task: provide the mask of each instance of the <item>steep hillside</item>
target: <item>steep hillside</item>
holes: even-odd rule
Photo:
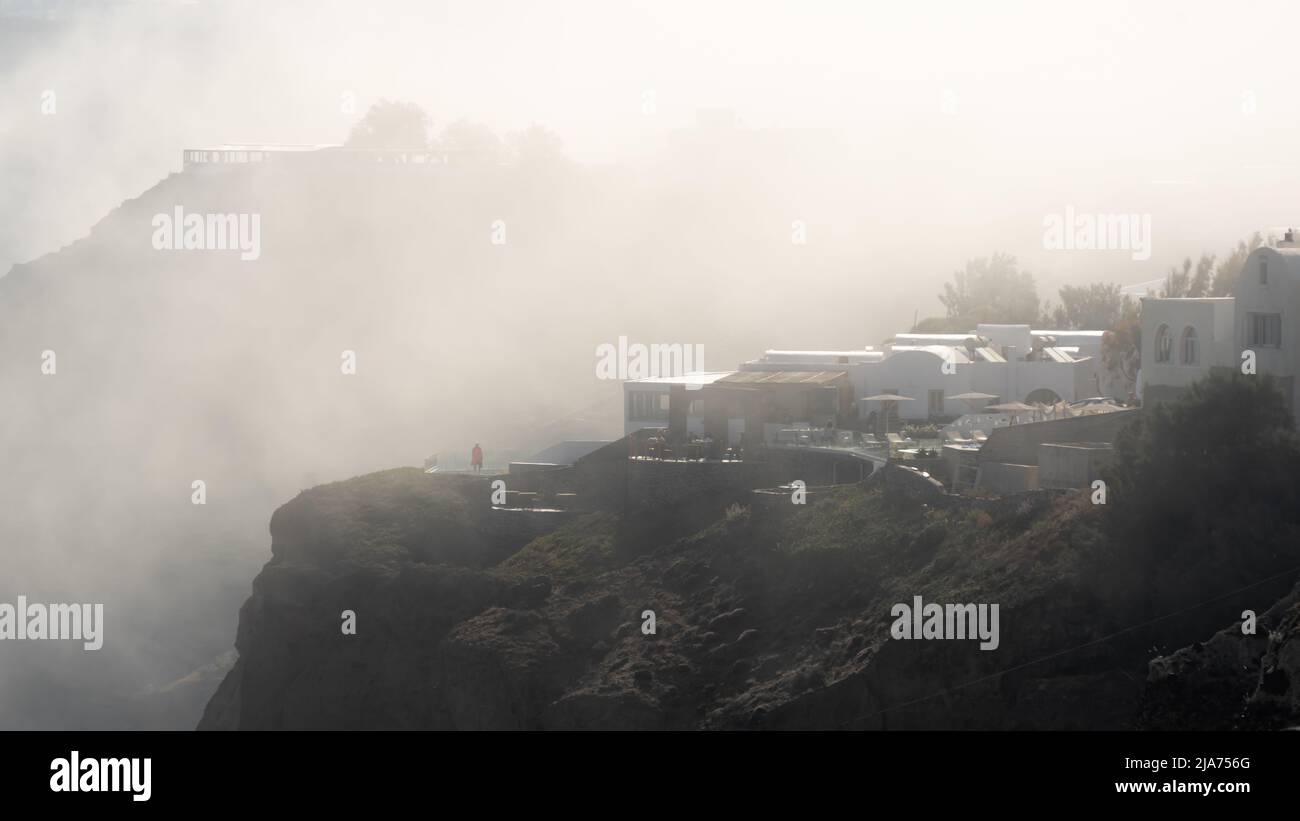
[[[1127,728],[1135,725],[1154,633],[1131,629],[1143,610],[1133,587],[1108,576],[1097,509],[1083,495],[1043,495],[936,507],[880,482],[847,487],[797,513],[756,521],[750,509],[733,507],[704,530],[645,551],[636,545],[635,524],[606,513],[588,515],[528,544],[501,562],[476,551],[468,522],[454,514],[488,489],[411,472],[386,472],[310,491],[281,508],[272,521],[274,553],[241,613],[237,664],[209,705],[200,728],[715,728]],[[890,639],[891,606],[918,596],[927,602],[1000,604],[1000,645],[987,651],[970,641],[905,641]],[[379,485],[408,502],[380,516],[372,497]],[[356,610],[357,635],[341,634],[340,611]],[[1161,626],[1164,635],[1191,634],[1190,622]],[[647,609],[655,613],[655,634],[642,631]]]

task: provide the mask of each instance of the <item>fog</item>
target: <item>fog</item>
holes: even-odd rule
[[[107,604],[106,647],[91,654],[54,641],[0,643],[0,727],[193,726],[215,679],[167,688],[221,658],[233,644],[239,605],[269,551],[268,516],[302,488],[439,455],[451,462],[482,440],[491,464],[564,439],[621,435],[619,386],[594,379],[595,346],[619,339],[704,345],[708,367],[727,368],[768,348],[839,348],[873,344],[942,309],[935,295],[966,260],[1000,251],[1016,255],[1048,299],[1064,284],[1152,281],[1187,256],[1223,252],[1255,231],[1299,223],[1292,193],[1300,173],[1292,139],[1299,109],[1287,5],[1194,3],[982,4],[620,3],[0,2],[0,273],[0,324],[0,603],[17,597]],[[181,150],[228,143],[338,144],[374,102],[412,101],[430,114],[434,134],[463,119],[506,137],[538,123],[563,139],[563,159],[452,170],[439,177],[351,169],[332,175],[181,174]],[[153,250],[150,219],[180,203],[187,211],[261,214],[262,258]],[[1044,247],[1044,217],[1065,211],[1151,215],[1150,259],[1119,251],[1053,251]],[[339,375],[340,352],[357,352],[356,378]],[[191,505],[193,480],[208,482],[208,505]],[[58,375],[41,374],[42,351],[58,352]],[[496,220],[506,226],[503,246],[489,241]]]

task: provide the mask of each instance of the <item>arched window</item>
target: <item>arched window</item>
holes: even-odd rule
[[[1188,326],[1183,332],[1181,344],[1182,360],[1182,364],[1187,365],[1193,365],[1197,364],[1197,335],[1194,327]]]
[[[1168,326],[1162,324],[1158,329],[1155,338],[1155,361],[1158,363],[1167,363],[1171,361],[1172,357],[1172,337],[1171,332]]]

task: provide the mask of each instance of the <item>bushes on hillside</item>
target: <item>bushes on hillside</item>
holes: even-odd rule
[[[1173,602],[1255,581],[1300,562],[1300,439],[1283,396],[1272,377],[1218,373],[1197,383],[1179,401],[1151,407],[1116,440],[1116,462],[1106,477],[1109,488],[1109,516],[1118,551],[1116,557],[1145,580],[1156,599]]]

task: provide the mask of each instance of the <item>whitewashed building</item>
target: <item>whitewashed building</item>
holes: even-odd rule
[[[1073,332],[1035,331],[1027,325],[982,324],[969,334],[932,334],[902,333],[878,348],[844,351],[768,351],[762,358],[742,364],[742,370],[843,370],[850,376],[858,399],[877,394],[897,394],[910,397],[912,401],[898,403],[892,412],[902,419],[920,420],[958,417],[972,409],[970,403],[951,398],[969,392],[987,393],[1001,401],[1042,402],[1072,401],[1097,395],[1097,371],[1102,331]],[[876,408],[876,403],[858,402],[858,415],[864,418]]]
[[[1273,374],[1294,413],[1300,406],[1296,392],[1297,367],[1300,363],[1300,243],[1292,229],[1275,246],[1260,247],[1251,252],[1242,266],[1235,297],[1195,299],[1183,298],[1143,298],[1142,303],[1142,341],[1140,383],[1144,402],[1170,400],[1215,368],[1240,369],[1246,351],[1253,353],[1257,373]]]
[[[1234,356],[1234,298],[1165,299],[1148,297],[1141,300],[1142,322],[1141,379],[1143,401],[1158,401],[1175,397],[1194,382],[1208,374],[1211,367],[1220,366],[1231,361]]]
[[[1045,403],[1070,402],[1099,395],[1101,331],[1064,331],[1034,330],[1028,325],[982,324],[968,334],[900,334],[879,347],[844,350],[768,350],[762,357],[740,364],[739,372],[782,372],[825,380],[827,374],[842,373],[848,378],[853,402],[848,414],[864,420],[881,411],[880,403],[863,401],[866,396],[897,393],[913,400],[894,404],[891,417],[910,421],[955,419],[983,405],[1005,402]],[[704,388],[735,381],[734,372],[692,372],[685,375],[624,380],[624,433],[674,425],[691,434],[702,434],[706,429]],[[987,394],[996,398],[975,403],[953,398],[971,392]],[[825,425],[825,417],[793,419],[792,423]]]

